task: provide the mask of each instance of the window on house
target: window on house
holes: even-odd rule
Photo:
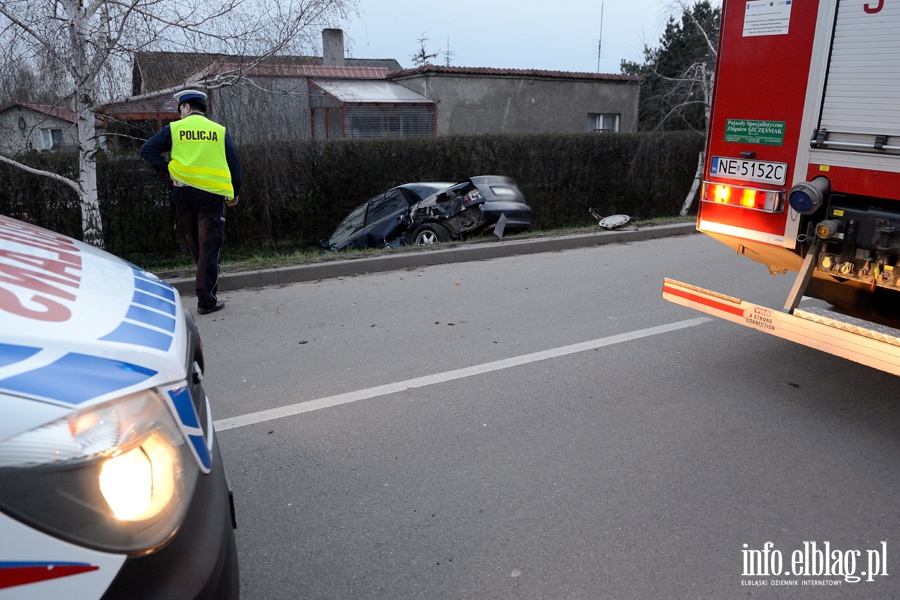
[[[608,113],[588,113],[588,132],[602,132],[617,133],[619,129],[620,114]]]
[[[41,129],[42,139],[42,149],[49,150],[55,146],[63,144],[63,129],[55,129],[45,128]]]
[[[401,105],[379,106],[360,105],[346,108],[345,112],[348,125],[346,129],[346,137],[410,136],[423,135],[434,135],[434,119],[433,106],[405,106]]]

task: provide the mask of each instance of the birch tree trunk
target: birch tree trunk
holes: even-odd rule
[[[702,151],[699,155],[698,165],[692,185],[686,197],[679,215],[683,217],[687,215],[699,189],[702,181],[702,177],[704,162],[704,158],[705,154]]]
[[[76,103],[78,116],[78,136],[79,178],[78,182],[82,219],[82,235],[85,242],[101,248],[104,246],[102,221],[99,204],[96,155],[97,151],[95,117],[92,109],[88,105]]]
[[[75,83],[75,109],[77,117],[79,172],[78,185],[82,217],[82,235],[85,242],[101,248],[104,246],[102,220],[99,205],[96,158],[97,148],[94,98],[98,71],[94,69],[88,51],[91,33],[89,21],[93,15],[82,6],[81,0],[63,0],[63,6],[69,20],[68,24],[70,43],[71,72]],[[98,66],[106,62],[109,55],[109,49],[100,44],[93,58]],[[106,31],[104,24],[100,24],[99,31]],[[104,23],[107,16],[104,10]]]
[[[701,83],[703,88],[705,100],[704,111],[706,131],[707,135],[710,127],[711,105],[714,79],[714,68],[711,74],[704,63],[701,73]],[[687,215],[700,187],[702,183],[703,171],[705,160],[705,152],[701,152],[699,155],[698,165],[692,185],[681,209],[680,214],[683,217]]]

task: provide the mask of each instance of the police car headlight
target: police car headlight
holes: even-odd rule
[[[148,390],[78,412],[0,442],[0,509],[31,526],[71,542],[109,552],[145,553],[160,547],[175,533],[187,509],[200,470],[165,402],[154,390]]]

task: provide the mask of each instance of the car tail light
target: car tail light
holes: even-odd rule
[[[463,199],[465,204],[473,204],[481,202],[484,200],[484,196],[476,189],[472,189]]]
[[[701,201],[710,203],[723,204],[772,213],[781,212],[784,206],[784,192],[759,189],[723,184],[704,182]]]

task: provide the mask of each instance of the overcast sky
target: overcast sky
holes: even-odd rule
[[[516,0],[359,0],[360,15],[351,17],[349,25],[345,25],[345,43],[349,48],[349,56],[356,58],[394,58],[405,68],[414,67],[412,56],[418,53],[420,37],[427,36],[426,49],[429,53],[441,51],[440,57],[431,60],[432,64],[446,64],[445,52],[449,47],[451,66],[553,70],[598,73],[598,43],[602,40],[599,73],[620,73],[620,60],[641,61],[644,43],[656,47],[670,12],[668,0],[561,0],[537,3]],[[722,3],[718,0],[713,0],[714,7]]]

